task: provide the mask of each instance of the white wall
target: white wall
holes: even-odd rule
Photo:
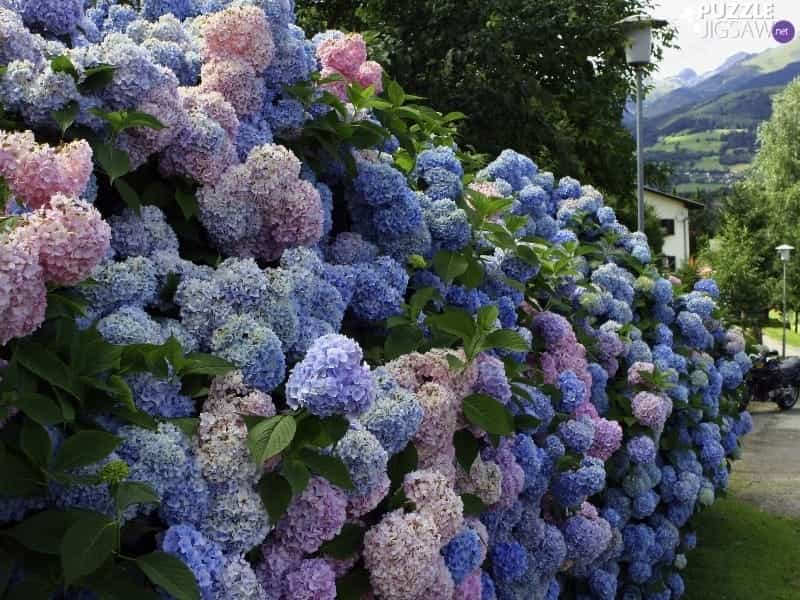
[[[665,236],[664,245],[661,251],[662,255],[675,257],[676,268],[680,268],[689,257],[689,210],[686,205],[679,201],[650,192],[645,190],[645,201],[647,205],[652,207],[659,219],[669,219],[674,220],[675,235]]]

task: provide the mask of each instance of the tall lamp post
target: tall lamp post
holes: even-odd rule
[[[787,277],[787,264],[790,259],[791,253],[795,248],[789,245],[784,244],[775,248],[777,251],[783,264],[783,301],[782,314],[783,318],[782,339],[782,357],[786,358],[786,341],[787,319],[787,287],[786,283]]]
[[[644,232],[644,215],[645,211],[644,196],[644,165],[642,141],[642,113],[643,93],[642,88],[644,68],[651,63],[652,45],[652,31],[667,26],[669,22],[659,19],[655,19],[643,14],[638,14],[626,18],[618,22],[627,36],[626,53],[627,63],[635,68],[636,74],[636,130],[637,152],[637,228],[639,232]]]

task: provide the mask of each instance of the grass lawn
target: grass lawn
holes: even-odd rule
[[[681,183],[676,186],[676,190],[678,194],[691,194],[698,190],[712,192],[727,187],[725,184],[717,183]]]
[[[777,517],[760,511],[748,504],[730,497],[721,499],[697,518],[698,547],[688,555],[688,565],[683,574],[687,592],[684,600],[800,600],[800,521]]]
[[[780,341],[782,338],[782,322],[780,313],[776,311],[771,311],[769,325],[763,329],[764,334],[773,339]],[[796,333],[792,330],[794,323],[794,313],[790,312],[787,316],[788,323],[787,334],[787,344],[791,346],[800,347],[800,333]]]

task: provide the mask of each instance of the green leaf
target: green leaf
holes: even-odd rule
[[[111,83],[113,79],[117,67],[107,64],[98,64],[100,65],[84,69],[84,80],[78,86],[79,91],[85,94],[99,89]]]
[[[513,416],[502,404],[488,395],[480,394],[476,394],[465,397],[462,404],[464,414],[469,422],[489,433],[504,436],[512,435],[514,428]]]
[[[485,512],[488,508],[480,498],[472,494],[463,494],[460,496],[463,503],[463,514],[466,516],[478,516]]]
[[[24,393],[16,396],[13,401],[12,404],[21,410],[26,416],[40,424],[46,426],[57,424],[63,421],[61,410],[58,404],[51,398],[42,394],[28,393]]]
[[[73,511],[51,510],[45,510],[27,518],[7,531],[6,534],[14,539],[27,548],[36,552],[55,555],[60,555],[62,540],[70,526],[74,523],[81,513]]]
[[[416,351],[424,338],[423,332],[415,325],[405,325],[391,328],[387,337],[384,343],[384,354],[387,361],[412,352]]]
[[[449,368],[454,371],[461,371],[467,366],[465,362],[455,354],[447,353],[446,358]]]
[[[46,467],[49,460],[52,447],[52,443],[49,435],[45,428],[32,420],[26,419],[23,424],[20,436],[20,447],[33,464],[43,468]]]
[[[161,502],[158,493],[149,485],[144,483],[133,481],[123,481],[117,485],[114,494],[116,510],[122,512],[128,507],[135,504],[157,504]]]
[[[279,416],[275,422],[261,427],[254,428],[250,433],[257,437],[257,448],[261,450],[260,454],[256,455],[258,465],[277,455],[287,448],[291,443],[296,433],[296,420],[290,415],[284,416]]]
[[[189,417],[184,418],[177,418],[169,419],[168,421],[180,429],[188,438],[192,438],[195,434],[199,425],[199,418]]]
[[[470,256],[468,259],[468,266],[464,273],[458,276],[457,280],[464,284],[468,288],[473,289],[481,286],[484,280],[484,271],[483,267],[479,261]]]
[[[427,287],[425,288],[421,288],[412,295],[409,301],[410,315],[413,319],[417,318],[425,307],[431,302],[437,293],[436,289],[432,287]]]
[[[492,331],[499,316],[499,310],[497,306],[491,304],[482,307],[478,310],[477,317],[477,322],[480,329],[485,332]]]
[[[470,340],[475,336],[476,330],[475,322],[470,314],[461,309],[453,308],[448,308],[441,314],[430,315],[425,319],[427,324],[443,332],[464,340]]]
[[[115,397],[127,408],[132,411],[138,410],[134,402],[133,394],[129,386],[121,376],[117,375],[113,375],[108,379],[108,383],[114,391]]]
[[[207,375],[211,376],[224,375],[235,369],[233,364],[219,357],[209,354],[195,352],[187,355],[179,371],[179,375],[183,376],[192,375]]]
[[[350,423],[347,418],[340,416],[332,416],[321,420],[323,432],[330,442],[325,445],[332,445],[338,442],[347,432],[350,426]]]
[[[77,82],[79,75],[74,65],[69,57],[64,55],[59,55],[52,58],[50,62],[50,67],[54,73],[58,73],[62,72],[70,75]]]
[[[2,476],[0,480],[0,495],[13,496],[28,496],[45,493],[46,489],[42,474],[32,466],[30,462],[23,457],[13,454],[6,449],[4,445],[0,445],[0,472]]]
[[[188,220],[199,213],[199,208],[195,193],[191,191],[183,190],[179,188],[175,190],[175,200],[182,212],[185,219]]]
[[[69,584],[84,576],[96,571],[111,557],[115,549],[117,540],[117,522],[99,513],[84,512],[67,530],[62,540],[60,553],[65,582]]]
[[[453,439],[453,445],[454,445],[458,462],[467,473],[469,473],[473,464],[479,453],[479,442],[471,432],[467,429],[462,429],[455,432]]]
[[[251,427],[249,427],[248,436],[248,446],[255,463],[259,464],[263,463],[262,457],[264,454],[268,443],[274,429],[283,417],[280,414],[260,421]]]
[[[130,160],[127,152],[118,149],[108,143],[96,143],[93,145],[94,157],[103,170],[108,176],[112,184],[120,177],[130,172]]]
[[[525,352],[530,350],[530,346],[529,342],[514,330],[506,329],[499,329],[487,335],[482,345],[482,349],[501,349],[516,352]]]
[[[62,108],[51,112],[51,115],[58,124],[62,137],[65,133],[74,122],[79,113],[80,108],[78,102],[74,101],[71,101]]]
[[[392,487],[395,488],[401,485],[405,475],[417,469],[418,463],[418,453],[414,444],[409,442],[403,450],[389,458],[387,472],[392,483]]]
[[[541,423],[540,420],[530,415],[525,414],[521,414],[514,417],[514,425],[517,430],[526,431],[531,431],[537,429]]]
[[[287,510],[293,496],[293,492],[291,484],[281,475],[273,472],[265,474],[259,482],[258,487],[259,494],[268,513],[271,522],[276,523],[284,516]]]
[[[283,459],[281,466],[281,473],[291,486],[293,495],[300,495],[306,488],[310,479],[310,473],[307,467],[300,461],[292,459]]]
[[[195,577],[183,561],[173,555],[160,551],[156,551],[136,558],[136,563],[149,580],[169,593],[178,600],[200,600],[201,594]]]
[[[157,429],[158,424],[154,418],[148,414],[142,411],[132,411],[123,407],[117,407],[110,411],[113,416],[133,424],[139,427],[153,431]]]
[[[117,179],[112,182],[115,189],[116,189],[127,206],[136,213],[139,214],[141,210],[141,199],[137,191],[123,179]]]
[[[298,454],[298,458],[306,464],[310,470],[325,478],[331,483],[346,490],[352,490],[355,488],[349,472],[342,460],[335,456],[322,454],[308,448],[304,448]]]
[[[386,94],[387,98],[391,101],[393,105],[398,106],[402,105],[405,100],[405,94],[402,88],[398,82],[392,79],[388,84],[386,88]]]
[[[355,554],[361,549],[366,528],[352,523],[347,523],[342,528],[340,532],[335,538],[324,544],[320,547],[320,552],[333,558],[338,559],[345,559]]]
[[[140,127],[158,130],[164,129],[166,126],[160,122],[157,118],[149,114],[142,112],[125,110],[109,112],[98,108],[90,109],[91,113],[109,123],[111,127],[113,134],[116,135],[127,129]]]
[[[433,258],[433,266],[435,271],[446,283],[450,283],[457,277],[465,273],[469,267],[469,263],[465,257],[459,253],[444,250],[440,250]]]
[[[53,470],[63,471],[95,463],[109,455],[122,442],[121,438],[99,430],[85,430],[65,439],[58,451],[52,465]]]
[[[336,600],[360,600],[371,591],[371,586],[368,572],[362,567],[357,567],[347,572],[346,574],[336,580]]]
[[[53,352],[38,344],[26,341],[18,345],[14,358],[26,369],[52,385],[66,391],[74,397],[80,399],[75,387],[69,367]]]

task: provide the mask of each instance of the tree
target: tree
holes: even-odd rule
[[[491,154],[510,147],[534,157],[541,166],[558,174],[570,173],[624,202],[634,196],[635,167],[633,138],[621,124],[624,106],[633,88],[633,73],[625,62],[623,33],[614,23],[625,16],[649,9],[652,0],[373,0],[331,0],[323,3],[307,0],[298,7],[301,24],[317,29],[327,27],[348,30],[373,30],[378,53],[393,76],[411,92],[428,97],[435,107],[460,111],[469,116],[462,129],[464,143]],[[671,42],[673,30],[657,32],[656,57]]]

